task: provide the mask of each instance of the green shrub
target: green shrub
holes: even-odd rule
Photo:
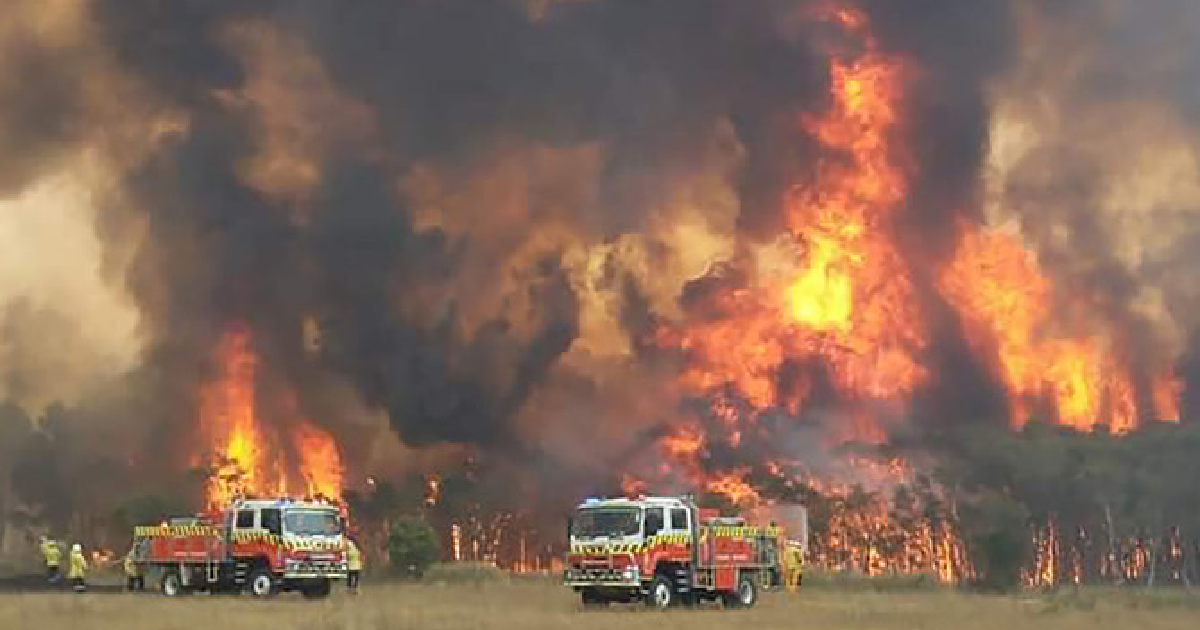
[[[415,517],[400,517],[392,526],[388,538],[388,549],[389,559],[394,570],[403,575],[416,578],[422,577],[428,568],[439,558],[440,552],[436,534],[430,525],[422,519]]]

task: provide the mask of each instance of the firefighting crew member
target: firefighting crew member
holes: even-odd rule
[[[802,577],[803,553],[799,541],[789,540],[786,543],[781,563],[784,574],[785,586],[790,593],[795,593],[798,589],[800,585]]]
[[[81,545],[77,543],[72,546],[69,562],[69,570],[68,577],[74,591],[82,593],[86,590],[86,586],[85,579],[88,568],[88,563],[83,553]]]
[[[56,542],[43,535],[40,539],[40,550],[43,556],[46,569],[46,577],[49,582],[55,582],[59,579],[60,551]]]
[[[363,569],[363,560],[361,551],[353,539],[347,538],[347,567],[348,571],[347,582],[347,587],[350,592],[357,592],[361,573]]]
[[[136,550],[136,546],[129,551],[124,560],[124,570],[127,581],[127,590],[131,592],[140,591],[144,589],[144,577],[140,568],[136,562],[135,554]]]

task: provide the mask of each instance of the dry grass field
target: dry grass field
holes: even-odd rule
[[[637,607],[615,606],[606,611],[584,612],[571,592],[545,580],[521,580],[447,584],[378,584],[367,586],[357,598],[338,592],[327,601],[309,602],[290,594],[265,603],[243,597],[197,596],[172,601],[155,594],[0,594],[0,629],[75,630],[100,629],[124,630],[179,629],[262,630],[269,627],[302,630],[371,630],[421,628],[436,630],[511,628],[525,630],[653,629],[723,630],[727,628],[852,629],[1045,629],[1071,630],[1200,628],[1200,597],[1179,592],[1102,591],[1009,597],[972,595],[938,590],[875,592],[869,590],[815,587],[795,598],[776,593],[766,595],[755,610],[727,612],[716,607],[658,613]]]

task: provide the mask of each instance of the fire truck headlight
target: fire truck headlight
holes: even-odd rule
[[[637,566],[631,566],[625,568],[622,574],[623,579],[627,581],[632,581],[637,580],[639,576],[639,572]]]

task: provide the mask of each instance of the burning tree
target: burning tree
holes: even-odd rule
[[[1178,480],[1191,477],[1186,421],[1185,376],[1195,377],[1192,207],[1200,202],[1190,105],[1171,102],[1194,73],[1166,38],[1094,36],[1180,20],[1178,2],[1088,16],[1042,9],[1038,2],[982,3],[965,12],[945,0],[899,9],[885,0],[493,2],[466,0],[368,2],[337,15],[227,0],[191,3],[108,0],[68,3],[13,0],[1,28],[0,89],[13,103],[0,118],[0,247],[0,421],[0,501],[10,518],[115,540],[130,515],[154,511],[149,496],[183,497],[193,509],[249,494],[321,495],[350,500],[381,553],[389,523],[404,514],[426,517],[449,556],[526,566],[552,554],[564,508],[583,491],[693,491],[731,508],[800,500],[813,507],[820,563],[859,572],[924,571],[952,580],[1011,571],[994,560],[1022,554],[1027,583],[1187,578],[1195,526]]]

